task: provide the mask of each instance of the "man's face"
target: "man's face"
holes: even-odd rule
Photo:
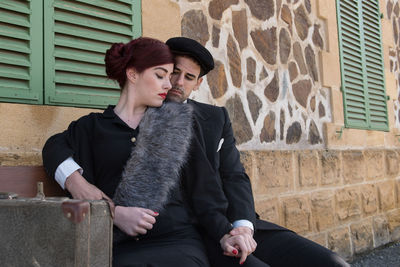
[[[171,82],[172,88],[168,91],[167,99],[173,101],[178,102],[182,102],[186,100],[192,92],[198,89],[202,81],[202,78],[199,78],[200,72],[200,66],[195,61],[188,57],[182,56],[175,56],[175,64],[173,72],[171,75]]]

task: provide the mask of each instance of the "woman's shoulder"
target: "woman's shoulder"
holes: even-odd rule
[[[99,112],[91,112],[90,114],[84,115],[76,120],[76,122],[83,123],[88,123],[92,121],[97,120],[102,117],[103,113]]]
[[[69,128],[84,129],[92,129],[94,125],[96,125],[102,118],[103,113],[99,112],[92,112],[79,118],[71,122]]]

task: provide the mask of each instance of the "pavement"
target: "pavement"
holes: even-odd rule
[[[400,267],[400,242],[396,243],[393,243],[374,250],[370,252],[356,256],[356,258],[350,263],[352,267]]]

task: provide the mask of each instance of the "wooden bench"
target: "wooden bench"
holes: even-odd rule
[[[57,197],[66,196],[65,191],[58,185],[56,181],[51,178],[47,176],[43,166],[0,166],[0,192],[10,192],[18,194],[18,196],[23,197],[35,197],[37,193],[37,182],[43,182],[44,193],[46,197]]]

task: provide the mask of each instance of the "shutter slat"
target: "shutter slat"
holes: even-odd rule
[[[70,75],[67,73],[56,73],[58,74],[56,77],[55,82],[58,83],[73,85],[77,85],[90,87],[101,88],[115,89],[118,90],[113,82],[103,77],[86,76],[82,75],[78,76],[74,75]]]
[[[0,3],[0,9],[3,9],[18,12],[23,13],[27,15],[29,15],[31,12],[29,7],[29,3],[22,3],[17,1],[3,0]]]
[[[0,77],[8,78],[12,78],[21,80],[25,80],[29,81],[30,80],[30,76],[26,74],[20,74],[12,72],[5,72],[1,70],[0,71]]]
[[[123,23],[129,25],[133,25],[132,20],[129,19],[129,16],[122,15],[121,13],[107,12],[106,10],[98,8],[94,8],[93,6],[89,7],[85,6],[73,1],[69,1],[57,0],[59,1],[54,1],[54,7],[73,12],[78,13],[82,15],[88,15],[86,16],[101,18],[105,20],[118,22]]]
[[[351,36],[345,33],[344,33],[342,37],[343,46],[344,49],[348,48],[351,51],[360,51],[361,47],[357,42],[359,37],[355,35],[351,35]],[[342,52],[346,52],[345,50]]]
[[[92,52],[105,53],[105,51],[109,48],[109,44],[104,42],[86,39],[80,39],[78,43],[76,39],[76,38],[71,37],[66,35],[58,34],[55,38],[55,44],[56,46],[72,48]]]
[[[362,66],[359,62],[355,61],[358,59],[354,57],[353,57],[348,54],[347,53],[344,57],[345,61],[347,65],[346,69],[351,70],[353,70],[355,72],[360,71],[358,72],[362,72]],[[349,68],[350,67],[352,68]]]
[[[87,53],[82,53],[78,50],[60,48],[55,51],[54,56],[58,58],[67,59],[72,59],[75,61],[80,61],[89,63],[100,64],[104,64],[104,59],[100,56],[102,55],[94,55],[96,54],[85,52]]]
[[[358,18],[358,17],[353,14],[352,11],[348,10],[343,10],[343,14],[341,18],[342,18],[342,22],[346,24],[350,24],[352,25],[357,24]]]
[[[129,9],[129,5],[120,4],[117,2],[123,2],[121,1],[115,1],[112,3],[106,2],[108,1],[90,0],[75,0],[86,4],[88,4],[97,7],[101,7],[106,9],[115,11],[129,15],[131,15],[131,13]],[[125,3],[130,4],[131,4],[130,0]]]
[[[98,19],[86,18],[82,18],[82,16],[76,16],[72,14],[64,14],[56,13],[54,17],[56,21],[59,21],[64,23],[76,25],[83,28],[90,28],[96,30],[104,31],[113,33],[117,33],[125,35],[132,35],[132,32],[130,28],[125,25],[118,24],[114,23],[108,23],[105,21],[101,21]]]
[[[357,101],[364,102],[365,100],[365,96],[363,95],[361,90],[359,90],[355,89],[350,86],[349,87],[349,92],[346,94],[345,99],[349,101]]]
[[[30,38],[29,29],[13,26],[9,25],[5,25],[2,23],[0,23],[0,36],[4,36],[13,38],[18,39],[26,40],[30,40]]]
[[[349,85],[357,86],[360,90],[361,91],[363,91],[363,81],[360,81],[360,80],[353,77],[349,75],[346,76],[347,80],[346,78],[346,83]]]
[[[350,116],[349,114],[349,118],[352,119],[354,119],[361,120],[366,122],[367,120],[366,116],[362,113],[364,113],[364,111],[361,111],[361,113],[356,112],[356,110],[351,110],[350,108],[350,112],[352,112]]]
[[[78,86],[66,84],[60,84],[58,87],[58,92],[65,94],[71,94],[69,95],[77,94],[83,97],[89,97],[91,96],[86,94],[86,90],[90,87],[84,85],[82,86]],[[89,90],[92,90],[93,94],[93,95],[97,96],[106,97],[116,98],[118,101],[120,94],[119,90],[115,90],[111,91],[109,89],[105,88],[90,88]]]
[[[102,65],[86,64],[83,62],[73,62],[65,60],[59,59],[56,62],[55,66],[55,70],[62,70],[70,72],[82,73],[87,74],[93,75],[104,76],[105,74],[104,68]]]
[[[31,53],[31,51],[27,45],[26,43],[17,42],[17,40],[5,40],[7,39],[3,37],[4,38],[0,38],[0,49],[7,50],[20,53],[27,54]],[[11,38],[6,38],[8,39],[10,39]]]
[[[18,96],[18,99],[21,99],[20,95],[24,92],[28,92],[29,90],[29,81],[16,79],[8,79],[4,77],[0,77],[1,98],[13,98],[14,96]]]
[[[381,70],[383,67],[377,64],[375,63],[377,62],[367,61],[368,65],[369,64],[367,68],[366,67],[368,75],[370,73],[376,75],[377,79],[383,81],[384,81],[384,76],[383,78]],[[380,67],[381,67],[381,69],[377,68]],[[373,65],[374,64],[376,65]]]
[[[28,22],[26,20],[22,20],[17,18],[15,18],[15,14],[12,15],[14,16],[10,16],[10,14],[5,14],[5,12],[4,11],[0,11],[3,13],[0,13],[0,22],[6,23],[10,24],[24,27],[28,27],[30,26]]]
[[[2,63],[9,64],[13,65],[20,66],[30,67],[31,65],[29,59],[21,59],[15,58],[11,55],[4,54],[0,52],[0,62]]]
[[[105,34],[102,32],[88,31],[78,27],[70,25],[56,25],[55,28],[55,32],[58,33],[69,35],[71,36],[80,37],[84,39],[88,39],[106,42],[110,44],[117,42],[123,42],[123,41],[128,39],[128,36],[123,36],[112,33]]]

